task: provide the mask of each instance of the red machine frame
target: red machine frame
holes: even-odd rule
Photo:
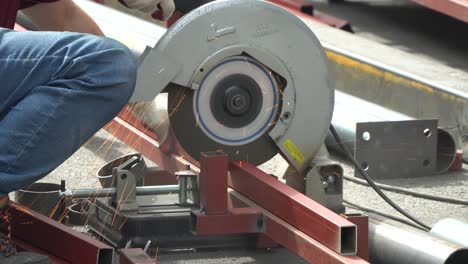
[[[205,154],[201,156],[200,164],[194,164],[183,158],[184,152],[175,139],[170,136],[161,144],[155,140],[156,136],[151,130],[146,128],[126,109],[121,114],[105,127],[108,132],[168,171],[173,173],[184,169],[186,164],[190,164],[193,171],[199,174],[201,210],[193,212],[197,234],[202,235],[245,233],[262,233],[272,240],[284,246],[299,256],[310,262],[320,260],[320,263],[367,263],[368,256],[367,239],[367,217],[359,215],[340,216],[286,185],[247,162],[243,161],[228,162],[227,157],[216,153]],[[341,237],[353,224],[357,225],[357,256],[349,252],[343,252]]]

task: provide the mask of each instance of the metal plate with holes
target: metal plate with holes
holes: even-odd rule
[[[372,178],[377,179],[418,177],[421,176],[427,176],[435,173],[436,169],[437,133],[438,120],[414,120],[406,121],[376,122],[356,123],[356,137],[355,158]],[[355,176],[362,177],[356,170]]]

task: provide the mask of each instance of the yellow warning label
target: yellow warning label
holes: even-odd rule
[[[283,144],[283,145],[289,154],[299,163],[303,163],[305,158],[304,157],[304,156],[296,146],[290,139],[287,139]]]

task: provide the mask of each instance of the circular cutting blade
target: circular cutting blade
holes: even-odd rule
[[[246,160],[256,165],[266,162],[278,153],[278,149],[275,143],[268,134],[270,127],[276,122],[278,101],[278,93],[276,83],[272,77],[271,84],[266,84],[270,78],[266,78],[267,72],[254,74],[255,70],[251,68],[247,73],[243,73],[244,69],[239,68],[236,60],[231,59],[222,62],[213,68],[206,76],[197,91],[182,86],[172,85],[168,90],[168,107],[170,122],[176,137],[181,145],[192,158],[199,160],[200,153],[220,150],[227,154],[231,160]]]

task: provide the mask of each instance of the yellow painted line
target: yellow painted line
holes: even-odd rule
[[[422,91],[428,94],[432,94],[436,93],[444,99],[454,101],[461,103],[467,103],[468,100],[458,97],[457,96],[439,91],[427,85],[404,77],[391,73],[370,65],[350,58],[341,54],[328,50],[326,50],[326,54],[330,61],[339,65],[347,68],[354,71],[355,75],[360,75],[364,73],[371,75],[376,78],[383,79],[384,81],[394,83],[401,86],[412,88]]]

